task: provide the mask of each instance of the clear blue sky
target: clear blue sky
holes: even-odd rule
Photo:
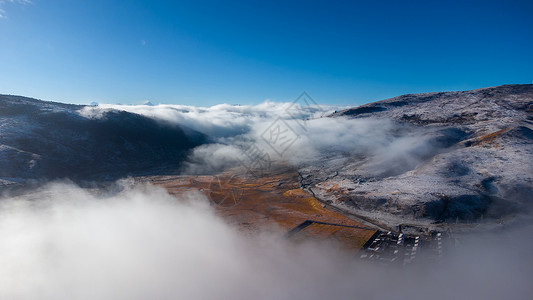
[[[319,102],[335,104],[361,104],[406,93],[468,89],[512,83],[531,83],[533,79],[533,1],[342,1],[264,1],[105,1],[31,0],[31,4],[18,0],[0,0],[0,93],[23,95],[42,99],[73,103],[140,103],[147,100],[157,103],[210,105],[223,102],[233,104],[253,104],[269,99],[276,101],[292,100],[305,90]]]

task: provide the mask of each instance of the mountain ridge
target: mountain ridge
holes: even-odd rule
[[[20,96],[0,95],[0,176],[5,183],[18,182],[22,179],[52,179],[67,178],[73,180],[92,180],[100,178],[114,178],[156,170],[165,170],[178,169],[189,150],[202,143],[204,136],[198,133],[192,138],[184,133],[183,127],[159,121],[136,114],[123,111],[106,111],[98,118],[87,118],[78,112],[86,106],[44,101]]]
[[[380,166],[397,172],[373,172],[371,161],[372,153],[361,159],[343,159],[323,164],[321,168],[308,167],[301,170],[303,186],[324,201],[330,202],[338,207],[371,219],[380,220],[394,229],[403,223],[412,223],[427,227],[432,223],[473,222],[511,219],[518,214],[528,211],[533,203],[533,85],[508,85],[457,92],[442,92],[404,95],[375,102],[333,113],[330,117],[357,119],[389,119],[401,124],[407,124],[411,129],[426,132],[417,139],[427,138],[417,153],[410,153],[419,160],[402,169],[402,158]],[[335,176],[327,175],[337,172]]]

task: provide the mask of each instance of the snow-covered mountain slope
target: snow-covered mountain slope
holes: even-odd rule
[[[42,179],[69,178],[75,180],[110,178],[132,174],[145,173],[157,170],[161,172],[177,170],[189,150],[202,142],[202,134],[196,133],[192,139],[185,134],[182,128],[174,124],[170,124],[132,113],[111,110],[96,118],[89,118],[79,113],[83,106],[42,101],[18,96],[0,95],[0,185],[27,179]]]
[[[412,130],[425,132],[412,141],[411,152],[401,156],[388,155],[394,160],[387,160],[385,155],[377,150],[365,156],[334,155],[319,165],[309,166],[301,170],[302,184],[320,198],[342,208],[393,227],[403,223],[428,224],[432,222],[470,222],[484,220],[501,220],[528,210],[533,201],[533,85],[507,85],[469,91],[433,93],[401,96],[334,113],[331,117],[391,119]]]

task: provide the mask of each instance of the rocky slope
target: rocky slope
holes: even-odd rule
[[[300,170],[302,185],[322,200],[393,228],[401,224],[410,223],[425,226],[432,223],[478,222],[482,220],[504,220],[529,209],[533,200],[533,85],[507,85],[461,92],[448,92],[405,95],[334,113],[331,118],[367,118],[390,119],[398,123],[402,131],[417,132],[415,143],[420,142],[420,146],[413,146],[408,154],[389,161],[380,162],[373,159],[372,154],[358,156],[333,155],[319,165],[309,166]]]
[[[97,118],[84,117],[78,112],[85,106],[48,102],[17,96],[0,95],[0,185],[26,181],[30,179],[43,179],[68,178],[74,180],[91,180],[99,178],[111,178],[140,173],[145,174],[157,169],[159,173],[170,170],[177,170],[188,150],[202,143],[202,135],[196,133],[194,139],[185,134],[181,127],[161,122],[135,114],[122,111],[108,111]]]

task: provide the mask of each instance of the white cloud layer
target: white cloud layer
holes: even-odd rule
[[[383,167],[399,161],[404,165],[412,166],[420,162],[420,156],[426,152],[437,151],[427,143],[431,135],[426,135],[427,130],[416,129],[387,120],[365,119],[331,118],[325,117],[333,112],[343,108],[331,106],[296,105],[266,101],[261,104],[253,106],[239,106],[224,104],[208,107],[200,107],[177,105],[102,105],[85,107],[80,113],[84,116],[92,118],[99,117],[106,111],[115,109],[136,113],[162,121],[187,127],[203,133],[211,139],[212,143],[196,148],[186,164],[185,173],[203,173],[222,168],[236,166],[254,161],[246,154],[254,149],[265,154],[269,161],[286,161],[300,166],[308,163],[318,161],[335,154],[347,157],[355,157],[361,153],[375,160],[368,165],[375,165],[374,169],[379,170]]]
[[[279,299],[527,299],[533,292],[530,282],[533,275],[532,244],[523,232],[503,234],[474,241],[464,240],[458,251],[441,262],[402,269],[366,265],[328,244],[294,244],[281,238],[281,234],[261,234],[251,237],[244,237],[216,216],[203,195],[191,193],[179,200],[169,195],[162,189],[151,186],[131,186],[126,184],[121,192],[96,194],[67,184],[54,184],[38,192],[24,196],[0,199],[0,299]]]

